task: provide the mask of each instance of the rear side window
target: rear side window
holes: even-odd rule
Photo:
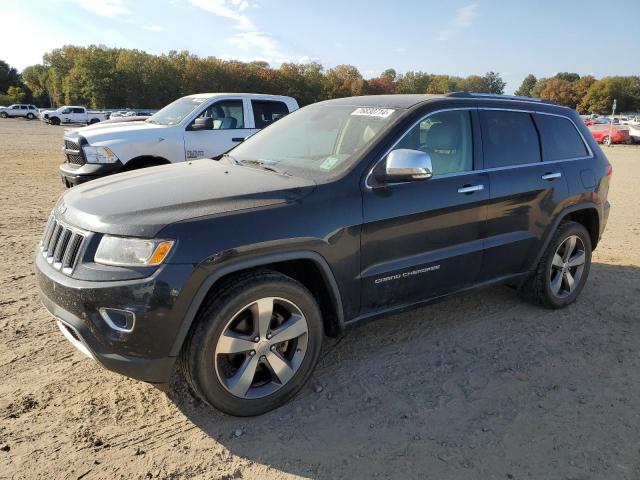
[[[492,168],[541,162],[540,149],[537,131],[530,114],[521,112],[493,110],[481,110],[480,114],[485,168]]]
[[[260,129],[264,128],[271,123],[279,118],[283,117],[289,113],[287,106],[283,102],[271,101],[265,101],[251,100],[255,123],[255,128]]]
[[[542,144],[543,160],[548,161],[560,160],[584,157],[588,155],[587,149],[575,126],[569,119],[553,115],[535,114],[534,118],[539,130]]]

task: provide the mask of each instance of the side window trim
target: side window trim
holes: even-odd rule
[[[364,187],[369,190],[374,187],[369,183],[369,178],[373,176],[373,172],[386,157],[406,135],[410,130],[423,121],[429,116],[437,113],[458,110],[468,110],[472,111],[472,125],[474,145],[474,170],[467,172],[457,172],[439,175],[434,175],[430,181],[434,179],[466,175],[470,173],[482,173],[509,169],[530,167],[542,164],[549,164],[581,160],[594,158],[594,153],[582,132],[570,117],[549,112],[502,107],[485,107],[478,106],[474,107],[469,107],[447,108],[433,111],[428,113],[409,126],[398,140],[391,145],[379,159],[374,162],[373,166],[369,169],[365,178]],[[536,114],[560,117],[570,121],[574,128],[576,129],[588,151],[588,156],[566,159],[536,162],[534,163],[488,168],[484,168],[484,160],[482,152],[481,135],[479,131],[480,127],[478,115],[478,110],[487,110],[510,111],[526,113],[532,115]],[[480,149],[479,165],[476,164],[476,158],[477,149]]]

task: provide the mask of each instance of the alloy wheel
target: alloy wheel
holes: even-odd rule
[[[248,304],[234,315],[224,328],[217,342],[214,361],[216,374],[220,382],[228,392],[237,397],[247,399],[261,398],[272,394],[284,386],[295,375],[303,361],[307,350],[309,329],[307,321],[299,307],[290,301],[279,297],[265,297]]]
[[[556,297],[563,298],[568,296],[575,291],[581,281],[586,261],[585,247],[579,236],[575,235],[571,235],[564,240],[557,248],[552,260],[550,275],[550,287],[551,291]]]

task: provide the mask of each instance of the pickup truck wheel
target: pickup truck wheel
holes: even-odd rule
[[[299,391],[311,375],[319,357],[323,334],[323,328],[320,310],[312,294],[300,283],[278,272],[264,271],[239,277],[224,284],[201,309],[183,350],[181,361],[183,375],[196,395],[212,406],[228,414],[240,416],[258,415],[283,405]]]
[[[6,112],[0,112],[0,117],[3,118],[7,118],[8,116]]]
[[[613,143],[612,142],[610,136],[605,136],[603,139],[603,144],[609,146]]]
[[[90,120],[89,123],[91,125],[99,122],[99,119],[95,118],[94,118]]]
[[[49,123],[53,125],[60,125],[60,119],[56,117],[52,117],[49,119]]]
[[[584,226],[575,222],[564,222],[558,228],[539,262],[535,271],[525,288],[535,302],[554,309],[562,308],[574,302],[578,297],[586,282],[590,270],[592,251],[591,238]]]

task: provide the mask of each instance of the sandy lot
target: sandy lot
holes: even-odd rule
[[[640,289],[640,147],[615,146],[606,150],[614,167],[611,216],[606,234],[595,254],[590,279],[578,303],[562,311],[550,311],[526,304],[505,287],[488,289],[430,307],[352,328],[343,338],[328,341],[322,359],[309,385],[289,405],[259,418],[241,419],[225,416],[195,401],[184,391],[173,392],[173,401],[155,388],[105,371],[84,357],[63,338],[38,300],[31,256],[47,216],[63,188],[57,173],[63,128],[47,126],[36,121],[0,120],[0,249],[0,478],[86,479],[91,478],[295,478],[570,479],[640,479]]]

